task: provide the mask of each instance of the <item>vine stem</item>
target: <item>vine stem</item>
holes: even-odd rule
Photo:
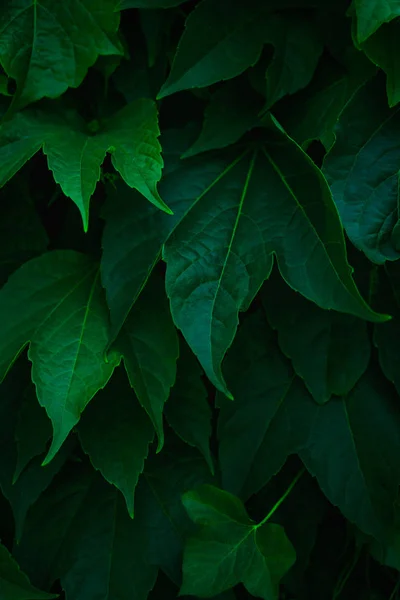
[[[297,483],[306,471],[305,467],[303,467],[296,476],[288,487],[284,493],[275,504],[269,512],[261,522],[254,527],[258,528],[265,524],[272,516],[290,494]]]

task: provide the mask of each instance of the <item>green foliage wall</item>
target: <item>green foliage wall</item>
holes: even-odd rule
[[[400,122],[400,8],[398,0],[211,0],[5,0],[0,3],[0,600],[35,600],[58,597],[76,600],[172,600],[178,597],[281,600],[395,600],[400,588],[400,239],[399,210]]]

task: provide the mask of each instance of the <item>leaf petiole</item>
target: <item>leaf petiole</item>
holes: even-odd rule
[[[260,527],[264,525],[272,516],[290,494],[294,488],[297,483],[305,472],[307,468],[303,467],[298,473],[293,480],[284,493],[261,522],[255,526],[255,529]]]

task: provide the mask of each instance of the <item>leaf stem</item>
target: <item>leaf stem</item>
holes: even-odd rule
[[[304,466],[298,473],[282,496],[280,498],[275,504],[266,516],[260,523],[255,526],[255,528],[258,528],[265,524],[272,516],[290,494],[297,483],[305,472],[306,470]]]
[[[395,600],[396,596],[397,597],[399,589],[400,589],[400,576],[390,596],[389,600]]]

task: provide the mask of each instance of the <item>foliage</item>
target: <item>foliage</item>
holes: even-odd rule
[[[73,600],[173,600],[179,596],[228,600],[379,600],[400,597],[400,253],[399,176],[400,154],[400,8],[398,0],[41,0],[3,0],[0,13],[0,598],[6,600],[33,600],[59,597]]]

